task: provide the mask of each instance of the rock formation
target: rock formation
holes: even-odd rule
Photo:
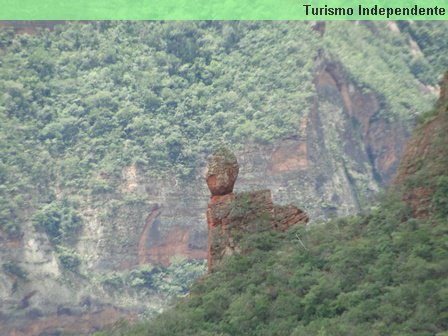
[[[213,158],[210,162],[207,170],[206,179],[208,187],[211,192],[212,196],[220,196],[232,193],[235,182],[239,172],[239,167],[235,155],[225,148],[219,148],[214,154]]]
[[[431,209],[435,184],[440,183],[441,179],[437,183],[437,178],[445,174],[448,163],[448,139],[446,131],[448,128],[448,70],[444,76],[440,84],[440,96],[436,105],[435,113],[426,117],[426,120],[417,128],[413,137],[406,147],[395,181],[395,185],[404,188],[403,201],[409,205],[415,218],[424,218],[428,216],[431,211]]]
[[[233,189],[239,170],[238,162],[234,154],[226,149],[219,149],[213,156],[208,166],[208,170],[206,174],[206,181],[211,193],[211,197],[207,211],[208,233],[208,250],[207,257],[209,270],[225,256],[232,254],[236,251],[241,252],[240,239],[243,234],[272,230],[284,231],[294,224],[308,222],[308,216],[300,209],[294,206],[278,206],[273,204],[271,190],[263,190],[238,193],[234,193]]]

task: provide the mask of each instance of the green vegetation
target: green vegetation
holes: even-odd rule
[[[53,243],[72,241],[76,236],[77,231],[81,228],[81,218],[74,209],[64,202],[53,202],[46,205],[41,209],[36,212],[32,219],[34,225],[37,230],[45,232]]]
[[[72,249],[59,245],[55,249],[56,251],[60,262],[64,268],[73,272],[78,272],[81,261],[78,255],[74,249]]]
[[[422,80],[426,84],[437,84],[440,75],[443,71],[438,68],[443,67],[442,60],[430,70],[429,63],[423,54],[417,56],[413,54],[408,42],[409,36],[406,34],[394,33],[370,22],[366,22],[356,29],[350,29],[351,22],[345,21],[332,25],[325,36],[324,41],[330,53],[340,59],[350,77],[368,92],[377,92],[382,99],[381,103],[382,115],[390,119],[398,118],[402,120],[413,119],[419,113],[428,109],[427,102],[421,100],[421,87],[416,86],[416,78],[421,80],[420,75],[415,73],[414,64],[421,62],[426,66],[420,70],[422,75],[433,79],[430,83]],[[445,54],[447,47],[442,47],[437,54]],[[442,39],[435,36],[433,43],[438,44]],[[400,81],[396,80],[396,73],[400,73]]]
[[[373,335],[445,335],[448,328],[448,243],[448,177],[446,169],[448,162],[448,110],[445,105],[447,97],[442,97],[437,107],[437,123],[419,126],[415,135],[425,153],[423,157],[405,158],[404,167],[415,164],[416,170],[403,177],[403,182],[384,194],[378,205],[368,214],[336,219],[309,227],[297,225],[285,233],[271,232],[255,232],[241,236],[244,242],[258,241],[264,244],[251,244],[250,253],[236,253],[214,268],[211,273],[193,286],[189,296],[174,308],[148,322],[131,327],[122,325],[108,332],[109,335],[211,335],[267,335]],[[413,197],[407,204],[401,201]]]
[[[443,335],[448,328],[446,310],[448,303],[446,289],[448,285],[448,247],[445,240],[448,233],[446,176],[437,179],[437,189],[433,196],[434,212],[430,218],[423,220],[413,218],[409,209],[392,193],[387,195],[371,214],[361,216],[336,219],[324,224],[310,227],[297,226],[283,234],[271,232],[253,233],[245,237],[249,241],[263,241],[263,246],[252,245],[251,254],[236,254],[228,258],[209,275],[194,285],[189,296],[175,308],[159,316],[152,321],[132,327],[125,326],[109,331],[108,335],[330,335]]]
[[[279,139],[297,134],[298,127],[311,109],[315,98],[314,82],[320,63],[330,61],[340,65],[350,82],[379,97],[383,116],[400,119],[409,125],[417,113],[428,109],[432,97],[421,95],[422,85],[435,85],[433,74],[446,65],[446,59],[440,55],[446,52],[446,23],[429,23],[403,26],[403,34],[392,34],[383,22],[357,24],[344,22],[327,23],[323,38],[306,22],[105,22],[64,24],[36,35],[15,35],[6,29],[0,32],[0,239],[18,239],[32,227],[46,235],[69,277],[79,275],[84,257],[75,247],[87,213],[97,211],[107,239],[106,257],[129,244],[130,236],[139,233],[126,231],[125,221],[144,222],[149,208],[144,192],[120,193],[123,169],[134,165],[143,176],[169,177],[186,184],[197,172],[207,154],[223,144],[236,149],[251,144],[270,144]],[[167,335],[201,335],[366,334],[436,334],[446,329],[446,264],[446,246],[441,242],[446,231],[446,177],[434,181],[433,217],[427,223],[416,220],[396,201],[387,201],[372,215],[333,221],[325,226],[295,229],[283,234],[266,231],[236,238],[251,254],[231,257],[211,275],[193,287],[191,296],[178,307],[149,324],[116,333]],[[178,261],[167,269],[149,266],[122,273],[104,273],[98,283],[121,294],[128,290],[184,296],[192,282],[205,269],[202,263]],[[27,273],[16,263],[2,263],[2,270],[10,276],[26,279]],[[246,205],[243,196],[231,215],[243,219]],[[416,57],[408,46],[410,35],[421,46],[422,54]],[[250,223],[249,232],[266,224],[261,216]],[[336,144],[326,144],[332,152]]]
[[[175,174],[182,181],[194,175],[199,163],[212,149],[224,144],[237,148],[253,142],[268,143],[296,132],[297,126],[310,109],[313,100],[316,57],[341,63],[347,75],[357,84],[380,95],[383,113],[391,117],[407,118],[426,108],[430,99],[422,99],[418,79],[428,78],[445,65],[445,59],[434,57],[438,45],[443,46],[445,34],[436,32],[439,28],[446,31],[446,23],[427,22],[420,30],[420,24],[408,26],[409,33],[393,34],[381,22],[355,26],[351,23],[337,22],[327,23],[324,39],[305,22],[105,22],[73,23],[55,27],[53,31],[43,30],[38,35],[15,35],[5,29],[0,32],[0,153],[0,229],[11,238],[20,238],[24,223],[38,210],[55,201],[55,194],[105,197],[115,192],[123,168],[135,163],[144,174],[155,175]],[[414,58],[408,44],[408,34],[415,36],[423,51],[420,61],[424,65],[409,67]]]
[[[297,133],[297,128],[311,109],[315,98],[314,81],[320,66],[328,60],[339,65],[350,82],[379,98],[383,117],[409,122],[421,111],[427,110],[432,98],[421,93],[436,84],[437,74],[447,66],[447,22],[398,23],[403,33],[392,33],[385,22],[352,23],[346,22],[328,22],[322,38],[307,22],[108,22],[64,24],[35,35],[16,35],[7,30],[0,31],[0,238],[20,239],[28,225],[47,235],[69,277],[82,270],[82,257],[74,247],[83,225],[82,217],[87,203],[91,209],[101,209],[100,219],[110,237],[109,246],[125,246],[129,237],[116,230],[118,221],[135,220],[142,223],[150,206],[143,194],[119,194],[123,169],[135,165],[145,175],[174,177],[183,183],[193,176],[206,155],[223,144],[235,149],[254,143],[268,144]],[[148,323],[107,332],[126,335],[406,335],[442,335],[447,329],[447,257],[448,177],[442,173],[434,177],[425,173],[427,166],[421,162],[422,172],[406,182],[409,188],[424,184],[432,189],[430,203],[432,214],[428,219],[415,219],[408,208],[390,195],[369,215],[340,219],[308,228],[298,226],[283,234],[260,230],[267,224],[263,216],[255,217],[247,228],[249,236],[233,229],[229,231],[249,254],[235,254],[192,288],[190,296],[174,309]],[[205,265],[199,262],[177,260],[169,267],[144,266],[124,273],[105,273],[93,279],[106,290],[162,293],[174,296],[184,296],[193,280],[203,273]],[[28,274],[16,261],[2,262],[2,270],[9,276],[26,281]],[[249,210],[243,194],[230,215],[243,220]],[[446,169],[448,155],[438,153],[438,163]],[[420,52],[409,48],[410,37],[418,44]],[[327,143],[326,147],[337,155],[337,143]],[[448,148],[444,137],[435,142],[440,148]]]
[[[54,201],[46,205],[36,212],[32,218],[32,221],[36,230],[46,233],[50,241],[54,246],[60,262],[63,267],[73,272],[77,272],[81,261],[75,250],[67,246],[73,245],[76,241],[78,231],[81,229],[82,221],[76,210],[66,201]]]
[[[181,297],[186,295],[193,282],[203,275],[206,269],[206,265],[205,261],[193,260],[188,260],[181,258],[175,258],[168,267],[146,264],[128,272],[118,272],[106,273],[100,276],[99,281],[106,290],[116,291],[120,291],[132,289],[137,290],[140,294],[161,293],[169,297]]]
[[[411,65],[412,73],[420,80],[424,83],[433,85],[438,84],[438,76],[448,68],[448,55],[446,51],[448,48],[448,42],[446,38],[439,38],[448,34],[448,26],[442,22],[437,22],[419,21],[411,24],[407,21],[399,21],[398,25],[402,31],[408,33],[410,36],[417,44],[422,53],[412,61]]]
[[[231,164],[237,163],[237,159],[234,153],[227,148],[222,146],[221,146],[213,152],[213,156],[219,159],[220,162],[221,160],[223,164],[228,164],[233,165]]]

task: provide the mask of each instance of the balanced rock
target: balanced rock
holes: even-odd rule
[[[232,152],[225,148],[220,148],[214,153],[207,170],[206,177],[207,184],[211,192],[212,196],[216,196],[225,195],[231,193],[238,175],[239,167],[236,157]]]

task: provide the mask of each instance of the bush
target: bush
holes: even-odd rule
[[[119,288],[123,286],[123,279],[121,275],[117,273],[113,272],[114,273],[107,274],[103,274],[100,279],[101,284],[102,284],[114,290],[118,290]]]
[[[58,255],[59,260],[62,266],[66,269],[76,273],[79,271],[79,266],[81,262],[79,256],[76,252],[75,250],[71,249],[61,246],[57,246],[56,251]]]
[[[81,218],[73,208],[62,202],[57,202],[57,201],[46,205],[36,212],[32,218],[32,221],[36,229],[36,230],[45,232],[49,237],[51,242],[56,243],[67,242],[73,241],[75,233],[81,228],[82,224]]]
[[[141,288],[156,289],[160,286],[159,279],[160,274],[163,270],[161,268],[147,264],[139,267],[139,268],[131,271],[128,278],[129,283],[131,287]]]

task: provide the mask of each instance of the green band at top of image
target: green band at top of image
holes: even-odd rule
[[[0,20],[447,20],[448,0],[305,0],[78,0],[74,1],[60,0],[0,0]]]

